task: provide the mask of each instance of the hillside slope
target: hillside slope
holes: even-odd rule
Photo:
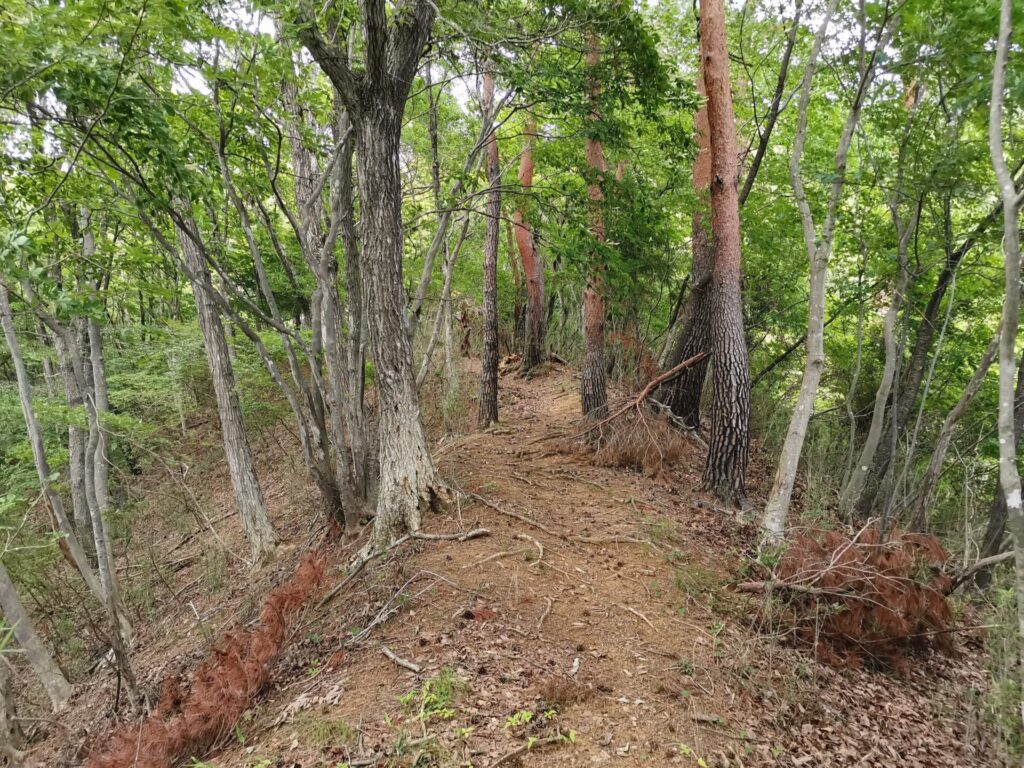
[[[588,765],[977,766],[990,764],[982,754],[982,737],[970,714],[971,691],[983,690],[985,677],[973,654],[922,660],[909,680],[874,672],[829,669],[752,631],[755,601],[732,591],[753,532],[698,490],[702,449],[692,444],[670,470],[655,479],[622,469],[593,466],[586,456],[560,452],[551,435],[578,429],[577,382],[567,370],[555,369],[536,379],[502,378],[501,426],[442,442],[434,452],[441,474],[456,494],[451,508],[424,521],[431,534],[486,528],[490,535],[466,541],[413,541],[374,561],[325,605],[308,608],[271,674],[270,683],[214,753],[195,757],[220,768],[286,766],[584,766]],[[252,578],[229,563],[227,592],[204,603],[189,593],[198,565],[187,565],[168,576],[183,593],[161,605],[161,619],[142,631],[136,656],[141,679],[153,693],[165,674],[187,675],[207,653],[212,636],[237,619],[246,623],[255,613],[253,594],[283,580],[313,537],[301,515],[301,496],[291,490],[292,505],[274,511],[290,537],[277,564]],[[71,738],[59,731],[36,755],[40,765],[73,765],[106,742],[114,682],[101,670],[73,704]],[[269,442],[260,456],[272,500],[286,495],[293,476]],[[339,582],[359,541],[337,546],[326,589]],[[196,623],[210,611],[216,620]]]

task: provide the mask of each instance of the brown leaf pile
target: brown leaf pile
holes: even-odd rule
[[[171,677],[163,680],[159,705],[139,723],[126,725],[113,733],[105,750],[92,754],[85,768],[171,768],[181,759],[202,754],[228,733],[266,681],[271,665],[286,643],[288,631],[305,602],[315,593],[323,581],[325,562],[323,554],[312,552],[304,557],[292,577],[269,594],[261,610],[259,627],[248,631],[238,627],[227,632],[209,658],[194,673],[190,690],[183,693],[177,678]]]
[[[786,606],[781,620],[794,628],[798,641],[813,646],[820,661],[835,666],[858,666],[867,661],[889,667],[903,674],[910,672],[908,653],[928,647],[947,652],[953,651],[949,631],[953,617],[944,593],[950,582],[940,569],[950,556],[935,536],[894,530],[883,542],[879,529],[873,525],[862,530],[852,538],[834,531],[813,530],[795,537],[782,557],[775,576],[784,586]]]

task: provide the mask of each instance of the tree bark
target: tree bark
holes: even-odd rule
[[[499,247],[501,214],[499,149],[496,138],[496,131],[492,128],[485,147],[487,172],[490,187],[487,195],[486,228],[484,247],[483,282],[483,337],[479,402],[478,427],[487,428],[498,421],[498,355],[497,280],[497,256]],[[494,123],[494,82],[492,65],[487,63],[483,79],[482,109],[484,113],[484,120]]]
[[[184,262],[187,266],[217,403],[226,459],[235,501],[250,547],[254,563],[262,562],[271,555],[277,545],[277,534],[269,517],[258,481],[251,449],[245,429],[226,338],[219,311],[212,297],[213,288],[207,266],[198,244],[193,239],[198,230],[191,216],[188,220],[191,234],[176,225],[176,232]]]
[[[299,32],[307,48],[328,76],[349,113],[355,129],[358,185],[361,204],[361,261],[368,336],[373,357],[379,408],[379,441],[380,487],[370,551],[380,551],[406,532],[419,530],[423,508],[431,506],[442,492],[424,436],[417,399],[409,328],[403,321],[405,310],[403,278],[403,246],[399,152],[404,105],[435,15],[435,6],[427,0],[416,0],[400,4],[389,21],[383,0],[362,0],[365,69],[354,73],[338,50],[321,36],[312,20],[302,18]]]
[[[825,362],[824,341],[824,323],[828,270],[840,194],[843,186],[847,155],[859,115],[863,89],[858,88],[858,94],[847,118],[834,160],[835,174],[823,231],[819,239],[802,179],[801,163],[807,132],[807,113],[810,101],[812,81],[822,46],[838,2],[833,0],[827,7],[824,18],[815,37],[810,57],[804,72],[798,111],[798,124],[790,161],[789,174],[801,220],[809,268],[809,292],[805,363],[800,390],[789,425],[762,520],[762,528],[769,536],[780,537],[784,529],[800,459]]]
[[[36,631],[20,600],[14,585],[2,561],[0,561],[0,605],[7,623],[13,630],[14,637],[20,647],[25,653],[35,673],[51,702],[53,711],[59,711],[67,701],[72,691],[71,686]]]
[[[67,517],[60,495],[51,484],[52,473],[46,454],[42,431],[32,406],[31,386],[16,336],[7,286],[0,282],[0,323],[3,327],[6,342],[15,368],[20,402],[41,489],[46,499],[54,520],[54,529],[62,535],[60,543],[61,549],[66,558],[80,573],[89,590],[96,598],[105,603],[104,592],[90,565],[73,527]]]
[[[597,245],[589,266],[583,296],[583,328],[584,354],[581,378],[581,405],[583,415],[588,418],[603,418],[607,413],[607,401],[605,355],[605,314],[603,298],[603,247],[605,243],[605,226],[602,208],[604,200],[603,183],[607,167],[601,141],[589,134],[586,140],[586,160],[592,175],[588,182],[588,196],[591,233]],[[601,117],[598,102],[601,86],[593,71],[600,62],[599,37],[589,29],[586,33],[586,64],[589,70],[590,112],[588,119],[592,124],[600,123]]]
[[[667,369],[710,348],[711,304],[711,278],[715,259],[713,239],[710,232],[709,201],[712,167],[706,93],[702,66],[699,61],[697,77],[697,93],[703,99],[694,121],[698,144],[698,152],[693,168],[693,185],[697,198],[697,207],[693,215],[691,224],[692,270],[692,287],[685,307],[682,327],[667,361]],[[688,427],[699,431],[701,402],[710,357],[705,357],[666,386],[660,398]]]
[[[742,502],[749,451],[750,383],[749,365],[744,335],[741,290],[741,258],[738,195],[736,186],[738,169],[736,135],[730,83],[723,0],[701,0],[701,37],[700,47],[705,81],[712,162],[711,213],[715,258],[711,284],[712,304],[711,345],[714,399],[710,440],[703,481],[705,486],[727,502]]]
[[[533,150],[537,134],[536,120],[531,116],[527,116],[524,132],[524,146],[519,165],[518,178],[523,197],[512,216],[515,240],[526,284],[526,303],[524,340],[521,370],[525,373],[543,362],[546,357],[545,342],[546,324],[544,264],[536,243],[528,214],[529,206],[528,197],[532,192],[534,169]]]
[[[1018,672],[1022,688],[1019,703],[1020,716],[1024,722],[1024,507],[1021,496],[1021,481],[1017,463],[1014,404],[1016,357],[1015,346],[1019,321],[1021,268],[1019,198],[1005,156],[1002,131],[1003,103],[1005,97],[1006,71],[1012,33],[1013,0],[1001,0],[999,33],[997,41],[989,119],[989,141],[991,157],[1003,206],[1003,248],[1005,260],[1005,294],[1000,328],[998,429],[1000,461],[1000,482],[1007,510],[1007,523],[1014,540],[1015,564],[1015,588],[1018,622]]]
[[[978,393],[998,352],[999,338],[998,332],[984,352],[978,366],[954,407],[948,413],[941,426],[925,473],[918,491],[909,527],[913,530],[925,530],[929,511],[933,504],[946,453],[950,445],[955,427]],[[1024,422],[1024,367],[1018,372],[1017,393],[1015,400],[1015,429],[1018,439]],[[989,526],[998,515],[997,506],[1005,508],[1001,491],[997,486]],[[1001,542],[1005,517],[999,527],[997,547]],[[983,551],[990,541],[987,534]]]

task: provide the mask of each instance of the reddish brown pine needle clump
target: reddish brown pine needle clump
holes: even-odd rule
[[[324,579],[325,562],[322,554],[313,551],[305,556],[291,578],[270,593],[261,610],[259,627],[249,631],[238,627],[227,632],[209,658],[194,673],[190,689],[184,693],[175,677],[163,680],[159,705],[142,722],[125,725],[111,735],[106,748],[90,757],[85,768],[171,768],[182,759],[203,754],[228,733],[266,681],[273,662],[284,647],[291,626],[305,602],[318,590]]]
[[[883,544],[878,527],[867,527],[852,538],[834,531],[815,530],[800,535],[793,540],[780,561],[776,576],[787,602],[781,621],[793,627],[798,641],[813,647],[820,661],[835,666],[856,666],[866,662],[883,665],[904,674],[910,671],[908,653],[930,647],[945,652],[953,651],[949,632],[953,617],[945,595],[951,580],[939,570],[950,556],[935,536],[893,530]]]

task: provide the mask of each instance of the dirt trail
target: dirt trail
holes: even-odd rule
[[[593,466],[586,457],[557,452],[557,442],[540,438],[578,429],[578,381],[566,370],[554,370],[532,381],[506,375],[501,382],[501,426],[445,441],[434,451],[439,470],[463,501],[425,522],[431,533],[488,527],[491,536],[466,542],[425,542],[399,553],[312,621],[324,629],[293,651],[292,671],[281,673],[286,690],[272,695],[261,710],[294,713],[248,749],[281,765],[522,765],[526,766],[757,765],[980,765],[964,710],[970,686],[982,686],[982,671],[966,665],[950,675],[943,660],[928,662],[910,682],[862,671],[833,672],[750,632],[751,601],[729,590],[752,532],[697,489],[704,456],[696,445],[660,479],[620,469]],[[348,651],[331,650],[382,616],[389,618]],[[301,681],[309,657],[331,659],[312,681]],[[310,744],[332,730],[347,735],[346,744]],[[255,765],[236,752],[215,762],[224,766]]]
[[[731,590],[752,532],[697,489],[704,456],[695,444],[660,478],[594,465],[584,456],[562,453],[544,436],[578,430],[578,381],[565,369],[556,369],[530,381],[511,375],[501,379],[501,426],[444,441],[434,450],[439,471],[461,500],[425,521],[425,531],[442,534],[486,526],[491,535],[468,541],[420,541],[400,547],[365,569],[335,600],[306,616],[266,689],[218,753],[202,759],[221,768],[344,766],[589,766],[594,765],[981,766],[965,703],[985,677],[966,660],[928,660],[906,681],[875,673],[830,670],[751,631],[754,603]],[[341,581],[347,553],[341,553],[330,580]]]

